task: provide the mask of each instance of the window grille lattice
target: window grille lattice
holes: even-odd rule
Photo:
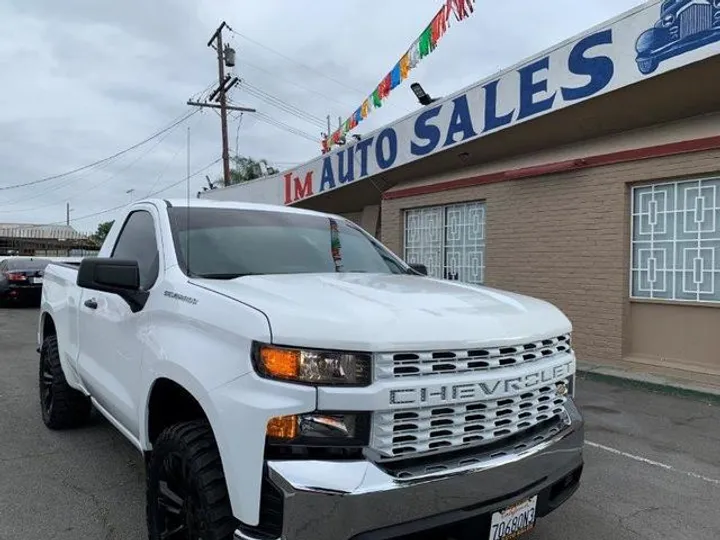
[[[404,258],[409,263],[424,264],[428,269],[428,275],[432,277],[456,280],[474,284],[483,284],[485,265],[484,257],[485,247],[485,204],[478,202],[451,205],[413,209],[405,212],[405,227]]]
[[[674,182],[634,187],[632,191],[632,209],[631,298],[681,301],[720,302],[720,178]]]

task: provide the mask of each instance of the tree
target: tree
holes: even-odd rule
[[[239,156],[235,155],[232,160],[230,175],[230,185],[234,185],[270,175],[277,174],[279,170],[269,165],[266,159],[256,160],[250,157]],[[213,187],[223,186],[223,179],[221,178],[213,183]]]
[[[93,234],[91,238],[97,243],[101,245],[104,241],[110,230],[114,222],[115,221],[101,222],[98,226],[97,231]]]

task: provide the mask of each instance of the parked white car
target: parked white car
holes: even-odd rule
[[[476,539],[506,540],[532,528],[536,520],[560,506],[578,487],[583,465],[583,420],[573,401],[576,362],[571,343],[571,324],[561,312],[547,302],[494,289],[429,278],[408,265],[357,226],[342,217],[285,207],[200,200],[184,201],[148,200],[134,203],[114,224],[98,256],[84,259],[79,266],[51,263],[46,270],[38,332],[42,419],[51,430],[83,425],[94,406],[146,456],[149,538],[224,540],[371,540],[451,525],[458,539],[469,530]]]

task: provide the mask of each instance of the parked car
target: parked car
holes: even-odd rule
[[[715,42],[720,41],[720,0],[665,0],[662,4],[660,18],[653,28],[647,30],[638,37],[636,44],[637,56],[636,60],[640,73],[649,74],[655,71],[661,62]]]
[[[0,261],[0,302],[7,303],[18,303],[22,301],[31,302],[39,305],[43,283],[45,267],[51,262],[46,258],[27,257],[10,257]]]
[[[98,256],[75,265],[49,264],[38,327],[40,404],[43,422],[52,430],[84,425],[94,405],[146,458],[148,538],[152,539],[261,540],[320,540],[387,539],[448,525],[454,538],[508,540],[532,529],[537,520],[561,506],[578,488],[583,468],[583,419],[574,402],[576,363],[568,318],[550,303],[513,293],[429,277],[404,262],[359,227],[342,217],[299,208],[201,200],[134,202],[113,225]]]

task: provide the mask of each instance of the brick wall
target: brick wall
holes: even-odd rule
[[[550,301],[564,311],[573,322],[576,348],[580,360],[596,363],[619,362],[623,356],[624,328],[628,314],[629,248],[629,184],[651,180],[687,177],[720,171],[720,151],[708,151],[601,167],[520,180],[443,191],[431,194],[383,201],[381,210],[382,242],[402,256],[403,210],[407,208],[481,200],[486,201],[486,285],[527,294]]]
[[[351,213],[343,213],[338,215],[340,215],[358,225],[362,226],[362,212],[353,212]]]

